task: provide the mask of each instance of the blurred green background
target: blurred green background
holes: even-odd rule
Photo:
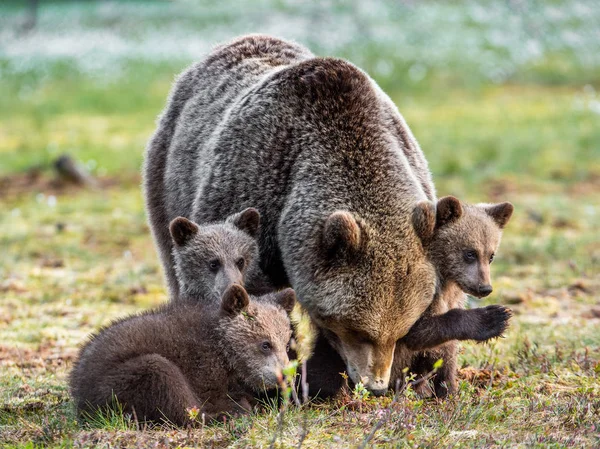
[[[437,405],[412,399],[397,422],[416,422],[415,428],[381,430],[395,442],[400,434],[442,447],[453,447],[455,430],[473,429],[475,448],[526,441],[544,447],[544,441],[572,447],[578,441],[593,445],[600,405],[600,21],[600,6],[596,0],[321,1],[307,2],[286,0],[218,1],[1,0],[0,5],[0,318],[0,430],[15,447],[29,440],[44,445],[87,441],[74,421],[65,379],[79,345],[87,334],[114,318],[166,300],[159,264],[147,227],[139,183],[143,152],[176,74],[208,52],[214,45],[250,31],[271,34],[303,43],[317,54],[344,57],[367,71],[394,100],[420,143],[430,165],[439,196],[453,194],[466,201],[512,201],[516,208],[493,267],[494,294],[483,302],[510,304],[516,314],[506,339],[489,346],[464,344],[459,364],[480,374],[497,369],[496,381],[464,384],[460,401]],[[335,407],[310,410],[315,448],[327,437],[347,446],[361,439],[377,418],[347,426]],[[53,166],[62,154],[69,154],[96,182],[85,187],[68,183]],[[276,419],[273,412],[251,426],[238,444],[264,444]],[[227,446],[241,435],[218,427],[212,430]]]
[[[248,32],[269,33],[308,45],[316,54],[342,56],[368,71],[395,100],[422,145],[436,178],[454,175],[479,179],[510,173],[543,179],[573,181],[599,175],[600,99],[595,89],[600,79],[600,8],[595,0],[568,1],[336,1],[314,2],[286,1],[101,1],[40,1],[34,20],[26,8],[27,2],[4,0],[0,6],[0,99],[0,174],[48,162],[63,151],[75,155],[100,175],[118,176],[139,170],[142,151],[175,74],[207,53],[214,44]]]

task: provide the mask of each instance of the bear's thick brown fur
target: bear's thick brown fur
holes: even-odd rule
[[[275,287],[293,286],[303,307],[344,361],[351,378],[378,394],[387,391],[396,341],[404,336],[429,306],[435,292],[435,272],[411,223],[412,210],[419,201],[435,201],[434,187],[422,151],[393,103],[366,73],[341,59],[315,57],[303,46],[266,36],[245,36],[215,49],[207,58],[185,71],[175,83],[168,104],[146,152],[144,178],[147,212],[173,298],[180,294],[175,274],[171,240],[165,228],[170,220],[183,215],[199,223],[220,221],[244,207],[254,207],[262,214],[258,239],[261,269]],[[253,283],[247,282],[248,291],[255,291]]]
[[[70,388],[80,417],[86,417],[119,405],[125,413],[130,413],[140,421],[163,422],[184,425],[190,422],[187,409],[197,406],[208,421],[227,413],[245,412],[254,404],[257,393],[277,386],[280,371],[288,362],[286,349],[291,333],[288,315],[295,303],[295,293],[290,289],[262,297],[259,301],[251,300],[242,286],[232,285],[224,292],[221,303],[202,302],[198,304],[183,302],[173,302],[154,310],[120,320],[103,329],[84,346],[70,376]]]

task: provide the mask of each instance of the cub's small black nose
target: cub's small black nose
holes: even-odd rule
[[[478,290],[481,296],[483,297],[488,296],[491,292],[492,294],[493,289],[491,285],[481,285]]]

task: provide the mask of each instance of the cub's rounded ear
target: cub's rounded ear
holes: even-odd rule
[[[451,196],[447,196],[438,200],[436,208],[436,227],[440,227],[452,222],[460,218],[463,213],[463,209],[460,201],[455,197]]]
[[[361,228],[352,214],[347,211],[335,211],[326,220],[323,232],[323,245],[328,252],[347,251],[351,252],[356,251],[360,248],[362,235]]]
[[[258,235],[258,231],[260,223],[260,215],[257,209],[253,208],[248,208],[240,212],[232,215],[228,217],[226,221],[232,223],[234,226],[250,235],[250,236],[254,238]]]
[[[290,288],[287,288],[281,291],[280,291],[275,294],[275,299],[276,303],[282,307],[287,313],[291,313],[295,305],[296,301],[296,295],[294,290]]]
[[[514,210],[514,206],[508,202],[493,204],[485,207],[486,212],[495,222],[501,229],[505,227],[512,215]]]
[[[233,284],[225,290],[222,296],[221,309],[232,316],[240,313],[248,307],[250,299],[245,289],[240,284]]]
[[[170,233],[173,240],[176,245],[181,246],[185,245],[192,238],[197,234],[199,230],[199,226],[195,223],[183,217],[177,217],[170,222],[169,229]]]
[[[414,230],[423,243],[425,243],[433,237],[436,223],[436,214],[435,205],[429,201],[422,201],[417,204],[413,210],[412,221]]]

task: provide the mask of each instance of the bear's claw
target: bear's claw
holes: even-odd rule
[[[480,322],[477,336],[476,336],[475,340],[481,342],[486,342],[494,338],[501,337],[508,327],[510,318],[512,317],[512,312],[509,308],[499,305],[492,305],[481,309],[480,314]]]

